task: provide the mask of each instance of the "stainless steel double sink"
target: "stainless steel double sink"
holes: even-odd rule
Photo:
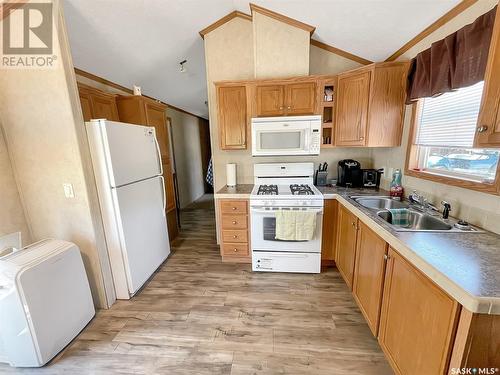
[[[360,205],[376,212],[378,216],[390,224],[393,229],[397,231],[411,231],[434,232],[477,232],[478,230],[472,227],[468,230],[459,229],[452,225],[453,221],[452,219],[445,221],[439,217],[426,212],[422,212],[411,206],[408,202],[402,201],[397,201],[385,196],[351,196],[350,198],[354,200]],[[392,216],[389,209],[399,209],[404,208],[409,210],[409,226],[401,226],[392,224]]]

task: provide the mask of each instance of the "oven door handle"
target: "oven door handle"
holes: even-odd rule
[[[263,209],[251,208],[251,212],[256,213],[262,213],[267,214],[272,213],[283,209]],[[292,211],[298,211],[313,212],[319,214],[323,214],[323,209],[301,209],[297,210],[289,210]]]

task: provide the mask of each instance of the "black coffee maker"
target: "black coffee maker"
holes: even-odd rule
[[[337,186],[346,187],[346,186],[353,187],[359,187],[362,185],[363,173],[362,175],[361,165],[358,161],[350,159],[345,159],[338,162],[338,171]]]

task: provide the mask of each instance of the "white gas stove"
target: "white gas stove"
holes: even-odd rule
[[[254,164],[254,188],[250,196],[251,218],[252,267],[253,271],[320,273],[322,223],[324,199],[321,193],[313,184],[314,163],[270,163],[270,164]],[[276,215],[277,210],[296,210],[311,211],[316,213],[316,227],[313,239],[306,241],[284,241],[275,239]]]

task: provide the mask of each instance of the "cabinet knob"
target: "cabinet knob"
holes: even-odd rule
[[[287,106],[287,109],[291,109],[291,106]]]
[[[238,208],[236,207],[232,207],[232,210],[236,210]]]
[[[237,248],[234,248],[233,251],[236,252],[237,252]]]
[[[386,254],[384,254],[384,258],[385,260],[389,260],[390,259],[390,255]]]
[[[282,106],[280,106],[279,109],[281,110],[285,107]]]
[[[236,235],[234,235],[233,238],[236,239],[239,237]]]
[[[359,137],[359,140],[364,140],[364,137]]]
[[[477,129],[476,129],[478,133],[482,133],[487,131],[488,130],[488,126],[484,125],[477,127]]]
[[[237,221],[233,221],[232,224],[237,224]]]

